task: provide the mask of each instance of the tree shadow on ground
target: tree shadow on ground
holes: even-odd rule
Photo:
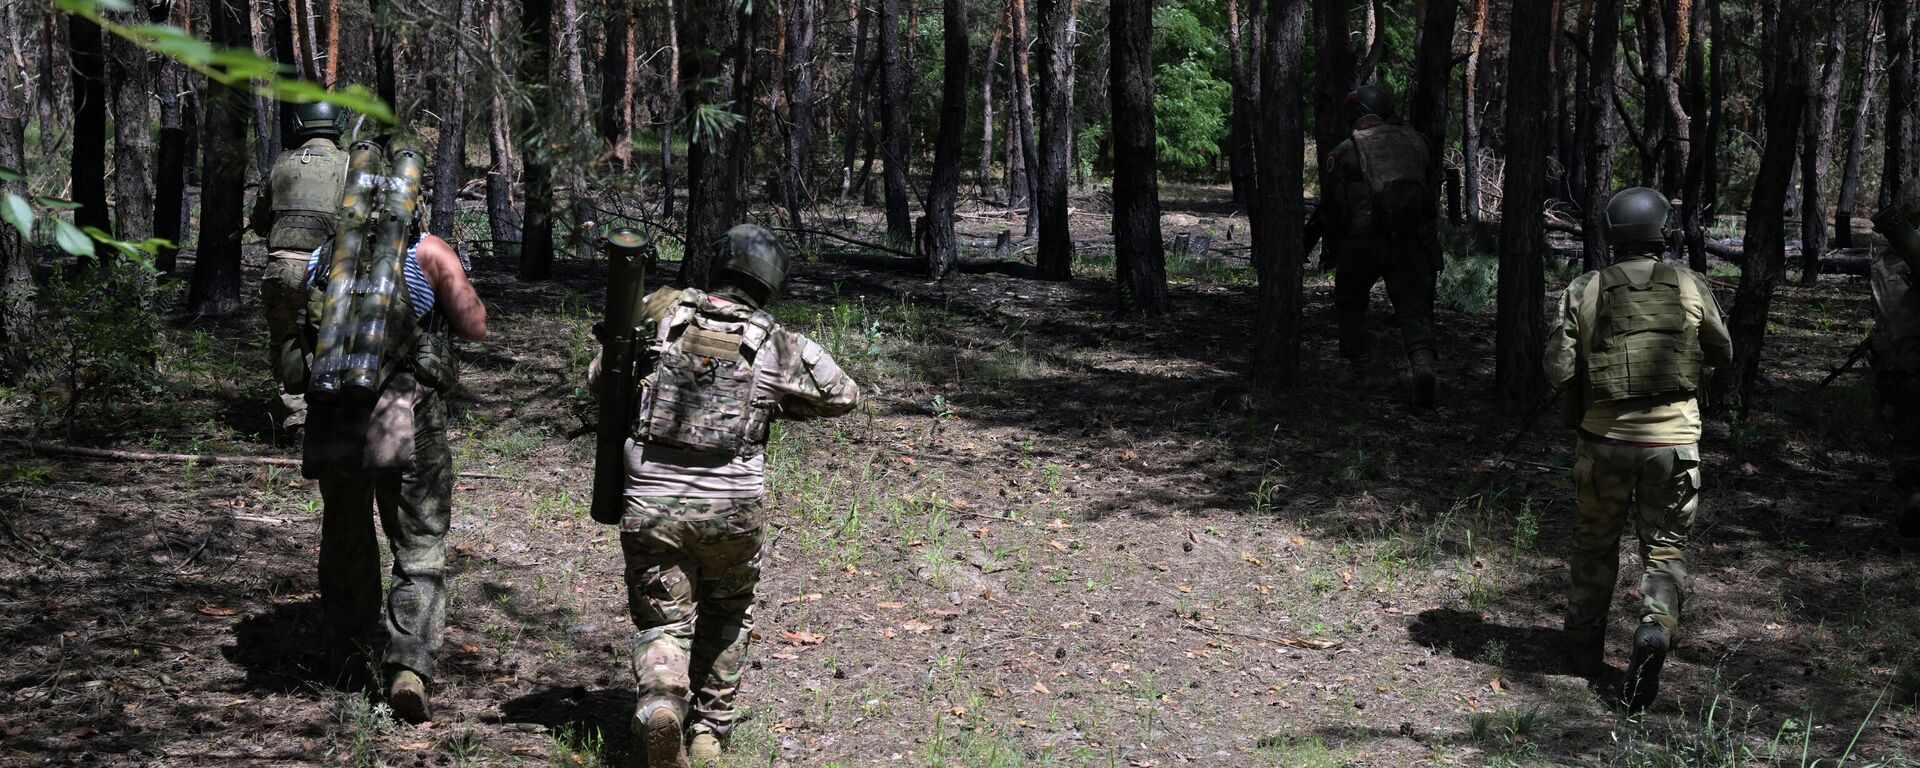
[[[377,690],[378,678],[375,663],[383,641],[363,640],[336,653],[329,650],[327,622],[317,599],[275,606],[270,610],[249,615],[234,626],[234,643],[220,648],[223,657],[245,671],[245,684],[249,689],[271,693],[308,694],[321,690],[369,692]]]
[[[1409,639],[1420,645],[1445,652],[1459,659],[1493,664],[1516,673],[1527,675],[1574,675],[1566,654],[1567,649],[1559,630],[1542,627],[1511,627],[1487,621],[1482,613],[1441,608],[1422,611],[1407,629]]]
[[[501,704],[499,715],[484,718],[485,722],[539,725],[560,738],[573,740],[577,744],[592,745],[594,741],[593,734],[599,734],[600,756],[606,765],[635,764],[643,745],[631,733],[631,719],[638,702],[634,691],[622,689],[590,690],[584,686],[546,688],[511,699]]]

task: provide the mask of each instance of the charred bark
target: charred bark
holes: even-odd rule
[[[1153,70],[1153,12],[1151,0],[1115,0],[1110,10],[1110,89],[1114,148],[1113,207],[1116,278],[1122,312],[1132,315],[1159,315],[1165,310],[1167,291],[1156,172],[1157,160]]]
[[[960,177],[960,165],[967,119],[966,108],[968,97],[967,75],[970,56],[967,23],[966,0],[943,0],[943,29],[944,57],[941,111],[930,186],[921,226],[925,233],[925,249],[930,276],[941,280],[959,258],[954,229],[954,212]]]
[[[1869,126],[1872,122],[1872,108],[1878,84],[1880,46],[1875,44],[1879,20],[1870,16],[1866,21],[1866,32],[1859,47],[1864,61],[1859,78],[1860,86],[1855,102],[1842,174],[1836,197],[1833,245],[1837,250],[1854,247],[1852,221],[1858,199]]]
[[[242,89],[210,83],[207,89],[202,180],[201,221],[195,264],[189,284],[188,311],[196,315],[225,316],[239,309],[239,293],[241,270],[241,236],[244,226],[244,194],[247,160],[247,124],[251,109],[251,96]],[[211,40],[214,44],[243,49],[251,49],[247,0],[212,0],[209,7]]]
[[[1256,385],[1271,389],[1289,388],[1298,382],[1303,301],[1302,276],[1304,225],[1302,190],[1304,145],[1298,98],[1303,86],[1304,30],[1304,0],[1267,0],[1260,81],[1261,116],[1256,122],[1259,178],[1252,221],[1254,244],[1252,259],[1257,276],[1251,373]]]
[[[103,232],[111,231],[106,189],[107,106],[108,101],[102,31],[95,23],[79,15],[69,15],[68,20],[69,53],[72,69],[72,134],[70,160],[71,200],[81,206],[73,211],[73,222],[76,226],[97,228]],[[108,253],[96,246],[95,256],[103,260]]]
[[[114,233],[121,241],[142,242],[154,236],[154,198],[150,178],[143,170],[153,166],[153,149],[150,112],[151,84],[147,51],[134,43],[115,35],[110,46],[110,78],[114,118],[114,185]],[[122,21],[132,24],[145,24],[148,20],[144,11]]]
[[[551,274],[554,255],[552,214],[556,203],[553,178],[553,143],[548,135],[555,127],[548,124],[560,120],[556,112],[560,105],[552,75],[552,53],[554,45],[552,0],[528,0],[521,5],[521,27],[525,45],[521,65],[522,82],[539,85],[531,112],[524,118],[522,132],[522,196],[525,214],[522,221],[517,276],[520,280],[544,280]]]
[[[1803,118],[1806,140],[1801,142],[1800,175],[1802,182],[1802,242],[1800,283],[1808,285],[1816,282],[1820,273],[1821,259],[1827,251],[1826,205],[1822,187],[1830,175],[1832,157],[1828,151],[1836,125],[1840,90],[1845,77],[1844,68],[1848,43],[1847,3],[1843,0],[1829,0],[1827,17],[1828,35],[1826,55],[1818,67],[1818,77],[1810,91]]]
[[[900,244],[912,242],[907,173],[909,149],[909,118],[906,100],[906,66],[900,38],[902,0],[882,0],[878,52],[881,63],[883,89],[881,95],[882,150],[884,156],[883,181],[886,199],[885,213],[889,239]]]
[[[1343,106],[1352,80],[1354,66],[1348,22],[1350,8],[1347,0],[1314,0],[1314,22],[1317,41],[1316,58],[1317,97],[1314,102],[1316,178],[1318,188],[1323,196],[1329,187],[1330,161],[1334,148],[1350,134],[1351,125]],[[1322,226],[1320,269],[1329,271],[1337,264],[1343,241],[1341,227]]]
[[[1594,0],[1591,38],[1588,57],[1587,84],[1582,110],[1585,116],[1576,135],[1583,148],[1586,186],[1583,197],[1583,225],[1588,234],[1583,240],[1583,267],[1589,271],[1599,269],[1610,261],[1606,236],[1605,206],[1612,193],[1613,117],[1612,101],[1616,70],[1615,61],[1620,20],[1621,0]]]
[[[1914,0],[1882,0],[1888,79],[1885,131],[1883,135],[1884,161],[1880,184],[1879,207],[1884,209],[1890,205],[1895,193],[1912,172],[1915,159],[1909,156],[1914,147],[1914,117],[1915,85],[1913,78],[1914,46],[1912,40]]]
[[[1500,403],[1515,413],[1531,407],[1544,391],[1542,360],[1544,335],[1544,263],[1545,245],[1542,221],[1547,163],[1547,123],[1543,120],[1553,84],[1548,65],[1549,10],[1534,3],[1516,3],[1511,20],[1506,121],[1507,147],[1497,292],[1495,391]]]
[[[742,23],[738,4],[732,0],[679,0],[677,38],[680,45],[680,99],[689,122],[687,163],[687,219],[679,283],[694,287],[706,288],[718,244],[739,211],[738,167],[732,158],[735,137],[742,127],[725,125],[742,117],[722,118],[736,101],[737,66],[732,55]]]
[[[1038,94],[1042,116],[1038,138],[1038,174],[1035,180],[1036,196],[1032,206],[1039,214],[1039,238],[1036,259],[1036,275],[1042,279],[1063,280],[1071,278],[1073,246],[1069,229],[1068,176],[1072,144],[1072,113],[1071,109],[1073,41],[1070,32],[1074,12],[1069,0],[1037,0],[1039,66],[1041,73]]]

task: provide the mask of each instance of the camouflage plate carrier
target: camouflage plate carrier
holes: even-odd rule
[[[1407,125],[1389,121],[1354,129],[1351,142],[1360,172],[1348,194],[1348,229],[1357,234],[1405,229],[1426,219],[1432,203],[1427,181],[1428,145],[1424,136]]]
[[[310,252],[334,236],[342,186],[348,163],[348,154],[331,144],[302,147],[282,154],[270,175],[272,226],[267,238],[268,250]]]
[[[658,325],[649,353],[656,360],[652,374],[643,382],[633,436],[636,441],[730,459],[754,454],[764,448],[772,415],[770,404],[755,401],[760,375],[758,356],[776,324],[769,314],[742,304],[726,302],[693,288],[683,291]]]
[[[1671,266],[1658,262],[1646,283],[1635,283],[1620,264],[1600,271],[1596,333],[1586,369],[1590,402],[1605,402],[1645,397],[1690,395],[1697,389],[1704,356],[1699,341],[1697,328],[1689,322],[1682,297],[1699,290],[1694,282]]]

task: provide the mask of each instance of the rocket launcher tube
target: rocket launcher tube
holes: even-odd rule
[[[639,231],[623,228],[611,232],[606,239],[609,264],[606,314],[602,328],[602,364],[596,394],[599,405],[593,492],[590,510],[592,518],[603,524],[618,524],[625,510],[624,490],[627,473],[625,446],[633,420],[636,401],[637,356],[644,341],[638,336],[644,307],[646,254],[650,244]]]
[[[371,214],[379,187],[383,163],[378,145],[370,141],[359,141],[352,146],[328,271],[326,289],[315,345],[313,365],[307,392],[318,401],[328,401],[338,396],[349,342],[353,308],[352,294],[358,274],[365,237],[365,224]]]
[[[390,329],[388,323],[396,293],[404,289],[401,283],[402,268],[408,245],[407,239],[418,202],[425,161],[424,154],[410,147],[398,146],[389,153],[390,175],[383,179],[380,201],[380,217],[375,226],[375,239],[369,251],[372,261],[361,266],[364,276],[354,290],[354,322],[342,380],[343,389],[352,395],[370,401],[376,397],[387,372],[383,368]]]

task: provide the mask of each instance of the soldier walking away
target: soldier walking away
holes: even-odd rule
[[[336,239],[312,252],[305,281],[310,288],[301,343],[313,365],[304,378],[309,410],[302,474],[318,481],[324,504],[318,568],[321,600],[337,651],[345,651],[381,620],[381,556],[374,525],[375,511],[393,555],[391,585],[387,595],[382,669],[389,704],[397,716],[413,724],[431,719],[427,687],[442,639],[446,601],[444,537],[451,519],[453,472],[447,434],[447,395],[457,379],[450,337],[479,341],[487,335],[486,308],[468,279],[463,261],[448,242],[420,230],[424,153],[397,142],[387,169],[376,144],[364,141],[354,144]]]
[[[626,449],[625,513],[619,522],[635,636],[631,650],[640,699],[631,726],[645,745],[649,766],[689,766],[688,755],[704,764],[717,759],[737,720],[736,700],[753,623],[752,609],[763,560],[765,448],[773,420],[839,416],[852,410],[860,399],[857,385],[817,343],[776,323],[763,307],[780,292],[787,276],[788,254],[772,232],[755,225],[739,225],[727,231],[710,290],[662,288],[646,296],[637,338],[648,347],[635,357],[637,413]],[[596,359],[589,376],[597,383],[601,361]]]
[[[1437,192],[1429,172],[1430,142],[1421,133],[1395,119],[1392,94],[1380,87],[1369,84],[1349,93],[1345,105],[1352,121],[1351,136],[1331,153],[1321,221],[1345,231],[1345,245],[1335,271],[1334,311],[1339,328],[1340,352],[1356,375],[1366,370],[1374,337],[1366,320],[1373,285],[1383,279],[1410,365],[1413,403],[1419,408],[1432,408],[1435,394],[1432,318],[1437,275],[1441,267],[1437,248],[1426,247],[1437,239]]]
[[[1873,262],[1871,278],[1875,326],[1869,338],[1870,363],[1875,377],[1876,410],[1891,439],[1889,461],[1895,483],[1906,499],[1897,527],[1900,537],[1920,540],[1920,290],[1916,290],[1915,275],[1920,273],[1920,178],[1908,181],[1895,197],[1894,205],[1874,217],[1875,230],[1887,238],[1891,250],[1877,255]]]
[[[266,240],[269,256],[263,275],[260,295],[269,334],[269,362],[283,391],[271,408],[278,426],[291,432],[300,429],[306,421],[305,396],[293,393],[302,383],[304,360],[287,363],[289,355],[301,355],[298,316],[307,301],[307,260],[316,247],[333,238],[348,158],[339,141],[342,132],[337,107],[329,103],[317,102],[294,106],[293,145],[281,153],[256,196],[249,229]]]
[[[1678,627],[1686,590],[1688,541],[1701,490],[1699,385],[1706,379],[1702,368],[1728,365],[1732,342],[1708,283],[1693,271],[1662,262],[1670,205],[1656,190],[1632,187],[1614,195],[1606,209],[1613,264],[1572,280],[1547,340],[1545,367],[1549,385],[1566,391],[1568,422],[1578,433],[1574,474],[1579,513],[1569,565],[1571,580],[1564,628],[1577,674],[1596,680],[1605,672],[1604,647],[1608,613],[1619,571],[1619,537],[1629,519],[1634,523],[1643,570],[1638,586],[1644,601],[1628,667],[1622,702],[1632,711],[1644,710],[1657,696],[1659,673]]]

